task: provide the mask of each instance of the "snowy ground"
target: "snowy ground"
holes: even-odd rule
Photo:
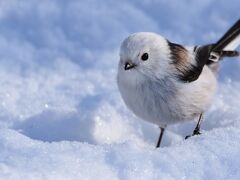
[[[141,31],[153,31],[159,33],[173,41],[185,44],[202,44],[216,41],[239,17],[239,0],[232,0],[227,2],[223,0],[181,1],[174,0],[114,1],[85,0],[80,1],[74,0],[5,0],[0,2],[0,175],[0,179],[119,179],[240,179],[240,114],[239,110],[240,104],[240,78],[239,74],[240,64],[240,58],[223,61],[219,82],[219,89],[212,107],[206,115],[203,125],[203,135],[184,140],[185,136],[192,132],[195,123],[188,123],[170,127],[166,133],[163,140],[164,148],[154,149],[158,134],[158,128],[135,117],[124,105],[117,88],[115,79],[117,67],[119,46],[122,40],[131,33]]]

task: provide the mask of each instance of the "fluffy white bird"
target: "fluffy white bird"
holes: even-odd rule
[[[117,78],[118,86],[122,97],[126,105],[137,116],[142,119],[155,124],[159,126],[161,130],[157,145],[159,148],[164,130],[168,125],[185,121],[189,121],[198,118],[198,123],[192,135],[200,134],[200,124],[202,119],[202,115],[209,107],[216,90],[217,82],[216,76],[220,59],[224,57],[236,56],[240,54],[235,49],[240,43],[240,20],[238,20],[217,43],[201,46],[188,47],[173,43],[157,34],[149,32],[142,32],[133,34],[124,40],[121,46],[120,53],[120,59]]]

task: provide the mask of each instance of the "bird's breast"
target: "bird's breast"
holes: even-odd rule
[[[199,115],[204,112],[208,108],[210,104],[216,88],[216,79],[213,74],[208,67],[205,67],[199,79],[191,83],[180,83],[172,79],[156,80],[147,79],[133,83],[133,81],[130,83],[124,79],[119,78],[118,83],[119,89],[121,93],[123,99],[126,104],[134,113],[136,115],[142,119],[158,125],[163,126],[176,123],[183,121],[192,120]]]
[[[180,107],[176,101],[176,88],[173,83],[165,81],[159,81],[145,80],[140,83],[136,84],[130,84],[123,82],[119,82],[119,88],[124,101],[126,104],[136,115],[142,119],[158,125],[163,126],[174,123],[179,119],[184,118]]]

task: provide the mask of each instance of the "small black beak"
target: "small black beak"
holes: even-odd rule
[[[133,68],[137,65],[127,62],[126,61],[124,69],[127,70],[128,70]]]

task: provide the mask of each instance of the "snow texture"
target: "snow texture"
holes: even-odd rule
[[[183,44],[201,44],[215,42],[239,17],[239,0],[231,0],[227,2],[223,0],[182,1],[172,0],[114,1],[84,0],[80,1],[74,0],[6,0],[0,2],[0,179],[94,179],[192,179],[240,179],[240,109],[240,78],[239,74],[240,64],[240,58],[228,59],[221,63],[221,69],[219,79],[219,87],[211,109],[206,113],[202,128],[203,135],[184,140],[185,136],[191,134],[196,122],[175,125],[168,128],[163,140],[163,147],[159,149],[154,148],[159,132],[158,127],[138,119],[126,107],[121,98],[116,85],[116,76],[119,47],[123,39],[131,33],[142,31],[150,31],[160,33],[171,41]]]

